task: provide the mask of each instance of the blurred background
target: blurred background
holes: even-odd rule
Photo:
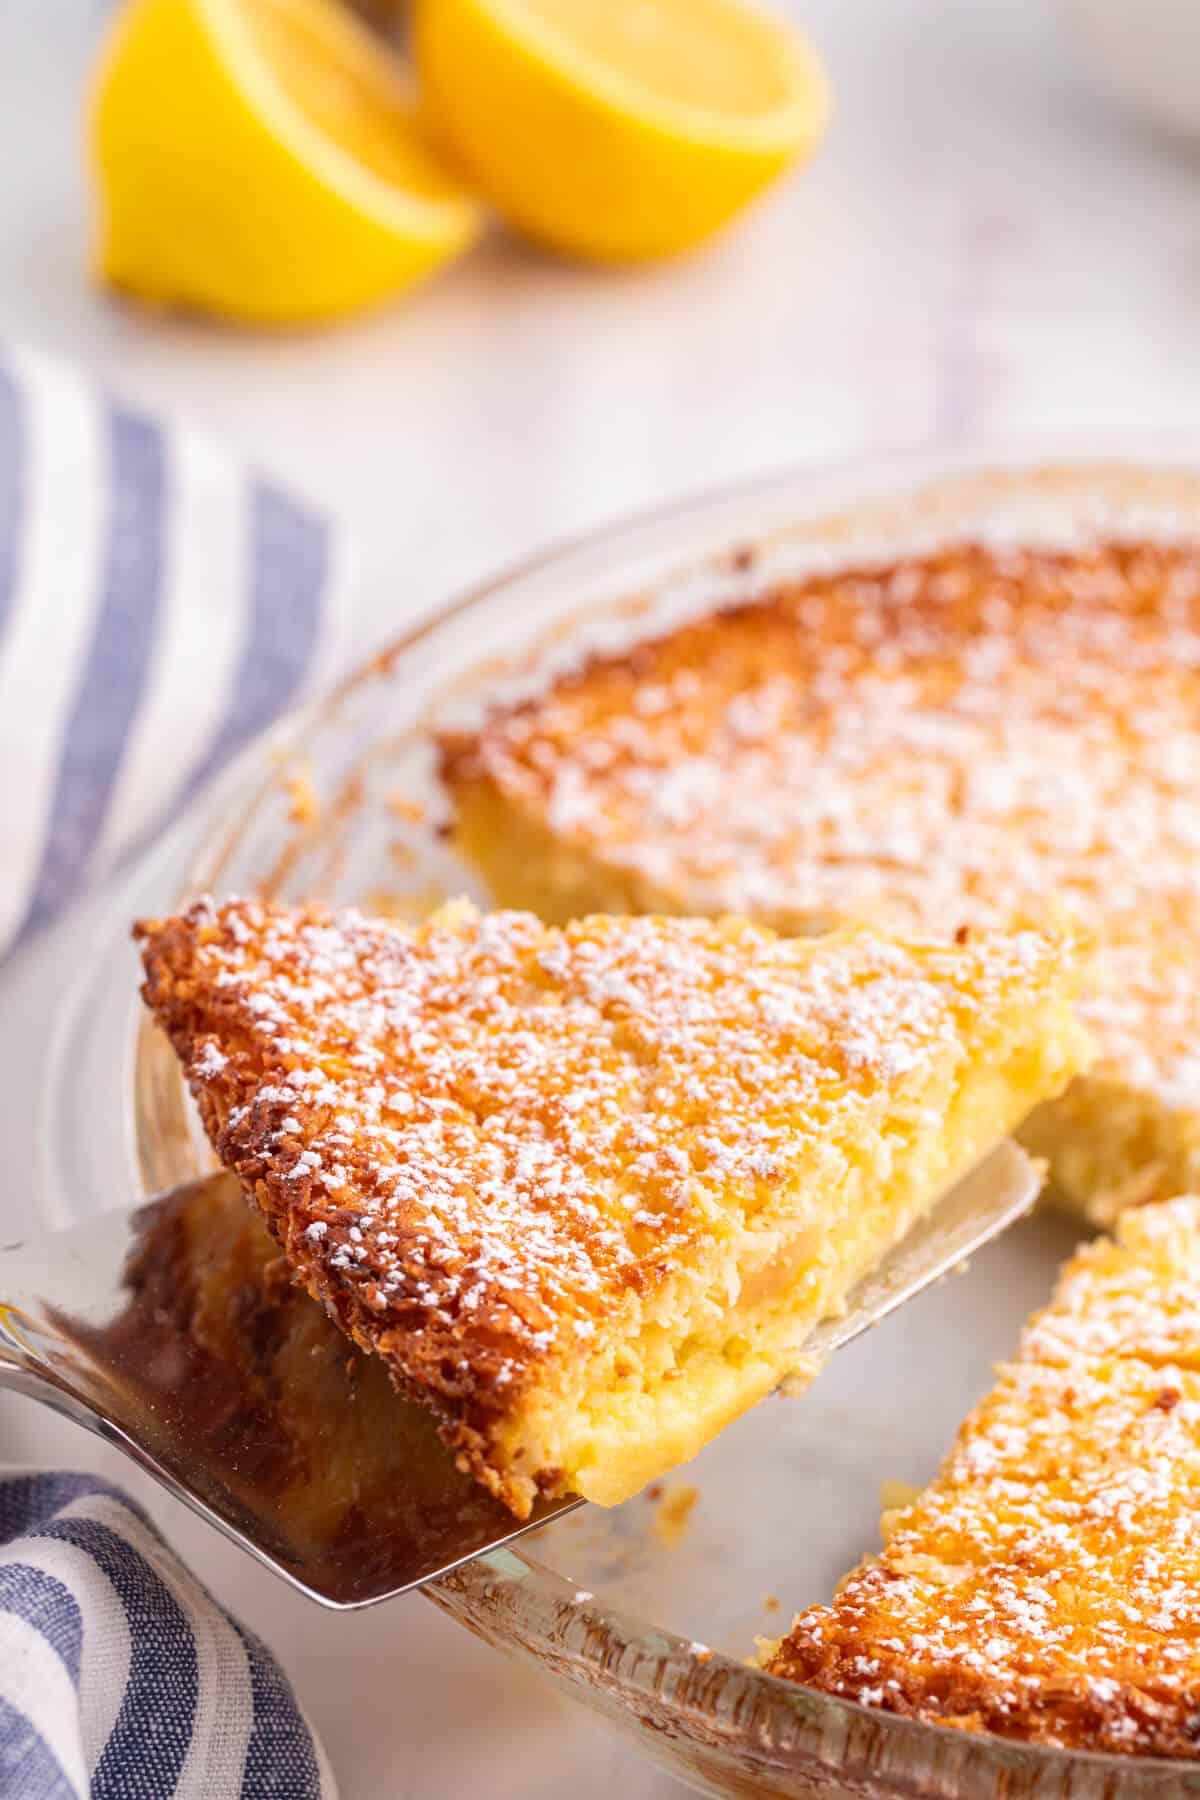
[[[824,60],[835,103],[825,142],[719,239],[682,259],[617,271],[565,263],[500,232],[396,302],[325,328],[272,333],[143,312],[99,291],[87,278],[93,202],[82,150],[84,85],[108,9],[91,0],[9,0],[0,10],[0,242],[0,333],[67,354],[133,399],[203,423],[345,517],[357,537],[364,584],[358,604],[367,638],[544,540],[679,493],[795,460],[845,457],[865,447],[1059,432],[1080,440],[1133,428],[1191,428],[1200,382],[1200,158],[1110,100],[1079,18],[1101,0],[1004,0],[780,0]],[[1160,0],[1137,18],[1183,10]]]

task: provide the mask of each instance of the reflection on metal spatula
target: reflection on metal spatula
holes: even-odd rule
[[[355,1351],[308,1296],[294,1287],[264,1227],[227,1176],[214,1176],[173,1190],[136,1210],[0,1251],[0,1384],[43,1401],[117,1446],[227,1535],[304,1593],[333,1608],[354,1608],[403,1592],[580,1504],[575,1498],[541,1503],[523,1525],[453,1465],[428,1414],[396,1396],[381,1362]],[[817,1328],[805,1350],[820,1359],[852,1339],[988,1241],[1031,1205],[1039,1186],[1036,1170],[1015,1146],[1005,1142],[958,1183],[861,1284],[844,1315]]]

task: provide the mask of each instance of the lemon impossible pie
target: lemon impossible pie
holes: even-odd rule
[[[849,1575],[832,1605],[809,1608],[766,1658],[772,1672],[888,1710],[956,1726],[1078,1748],[1194,1758],[1200,1755],[1200,1198],[1182,1198],[1126,1212],[1114,1237],[1083,1248],[1064,1270],[1054,1300],[1027,1328],[1017,1357],[965,1425],[937,1480],[910,1505],[885,1517],[885,1549]]]
[[[556,930],[523,913],[480,914],[460,902],[415,929],[344,915],[237,902],[141,925],[148,1003],[175,1043],[219,1158],[242,1179],[302,1279],[358,1344],[383,1356],[401,1390],[435,1409],[461,1462],[523,1517],[539,1490],[617,1502],[686,1457],[798,1366],[804,1337],[921,1211],[1036,1104],[1063,1087],[1088,1052],[1072,1007],[1079,979],[1073,943],[1050,933],[972,934],[962,943],[907,942],[862,930],[792,941],[744,921],[592,917]]]
[[[1025,1142],[1049,1159],[1058,1193],[1103,1221],[1128,1201],[1200,1187],[1200,616],[1200,546],[1127,541],[1056,551],[967,543],[907,559],[800,577],[549,682],[538,696],[495,710],[480,730],[444,739],[442,769],[456,809],[455,837],[502,905],[532,905],[551,921],[592,910],[745,913],[788,933],[850,919],[925,935],[1034,915],[1055,895],[1100,938],[1096,989],[1084,1003],[1100,1052],[1091,1073],[1033,1121]]]

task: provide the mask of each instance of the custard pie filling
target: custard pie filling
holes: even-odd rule
[[[537,1494],[571,1490],[612,1505],[683,1460],[786,1377],[805,1373],[804,1341],[916,1218],[1038,1103],[1064,1088],[1090,1052],[1074,1008],[1082,971],[1073,938],[1058,932],[977,933],[962,945],[908,940],[865,929],[794,941],[742,920],[590,917],[558,930],[527,914],[449,906],[414,931],[361,917],[236,902],[141,926],[149,1003],[174,1040],[221,1161],[237,1172],[304,1281],[357,1342],[381,1355],[403,1391],[433,1407],[461,1461],[523,1517]]]
[[[1030,1122],[1027,1147],[1047,1160],[1058,1197],[1103,1223],[1130,1202],[1200,1186],[1200,863],[1200,549],[1195,542],[1112,539],[1050,549],[964,542],[897,561],[819,570],[559,677],[523,703],[497,707],[478,731],[443,739],[442,773],[455,807],[455,840],[500,904],[530,905],[553,921],[596,910],[746,914],[787,933],[822,931],[847,920],[920,936],[1004,927],[1062,905],[1096,940],[1095,980],[1082,1005],[1099,1052],[1091,1072]]]

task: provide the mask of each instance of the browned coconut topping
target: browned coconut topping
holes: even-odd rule
[[[540,696],[494,714],[478,735],[446,740],[442,767],[458,809],[458,841],[480,865],[499,902],[533,904],[553,919],[587,909],[740,912],[793,932],[847,918],[920,933],[1006,923],[1057,896],[1103,941],[1096,989],[1085,1004],[1101,1052],[1088,1102],[1075,1095],[1035,1147],[1052,1155],[1061,1185],[1078,1203],[1104,1205],[1157,1185],[1172,1193],[1200,1179],[1200,799],[1200,552],[1195,544],[1111,543],[1056,552],[965,544],[896,564],[815,574],[562,677]]]
[[[518,1508],[570,1478],[603,1498],[695,1451],[703,1389],[710,1433],[781,1378],[806,1330],[938,1190],[1076,1068],[1085,1048],[1071,1005],[1079,978],[1068,942],[1033,930],[952,945],[906,945],[861,932],[790,943],[743,921],[590,918],[558,932],[527,915],[448,907],[417,931],[314,909],[290,912],[244,901],[142,926],[148,1001],[173,1038],[220,1156],[254,1193],[295,1266],[358,1340],[384,1354],[408,1391],[441,1409],[457,1449]],[[619,1433],[650,1466],[609,1481],[600,1446]]]
[[[1082,1748],[1188,1757],[1200,1756],[1200,1199],[1181,1198],[1124,1215],[1117,1236],[1085,1247],[1065,1269],[1052,1304],[1032,1321],[996,1388],[964,1425],[939,1478],[912,1504],[885,1518],[886,1548],[850,1574],[833,1603],[804,1611],[768,1660],[772,1672],[889,1710],[969,1728]]]

